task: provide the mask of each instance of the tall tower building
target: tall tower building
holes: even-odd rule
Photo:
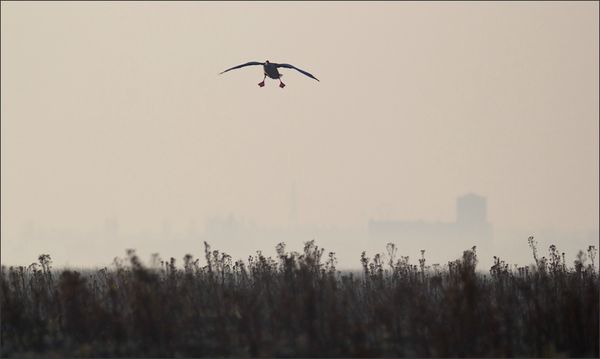
[[[297,216],[297,199],[295,182],[293,182],[291,187],[290,202],[290,219],[289,217],[290,226],[292,227],[296,226],[298,221]]]
[[[457,206],[457,223],[464,225],[481,225],[487,222],[487,208],[486,200],[484,197],[471,193],[458,197],[456,204]]]

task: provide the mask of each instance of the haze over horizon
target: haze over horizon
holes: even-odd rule
[[[1,263],[28,264],[41,252],[52,254],[57,263],[105,264],[106,255],[123,256],[122,247],[131,245],[144,252],[165,249],[201,256],[202,244],[188,239],[158,240],[167,231],[196,233],[188,238],[201,238],[207,219],[234,217],[262,228],[336,228],[353,231],[346,248],[325,248],[344,252],[372,245],[359,239],[370,219],[453,222],[456,218],[455,199],[471,191],[487,198],[487,217],[494,227],[494,242],[511,246],[510,237],[528,233],[582,233],[578,243],[597,244],[599,221],[599,23],[597,2],[474,3],[296,3],[210,3],[2,2],[1,23]],[[267,60],[294,64],[316,75],[320,83],[284,68],[285,90],[269,79],[263,89],[256,85],[262,78],[262,68],[251,67],[216,75],[225,69],[243,62]],[[272,251],[272,241],[256,237],[240,245]],[[119,233],[111,241],[102,236],[117,217]],[[439,252],[458,252],[464,250],[445,242]],[[558,248],[568,247],[573,258],[573,238],[565,238]],[[335,241],[316,238],[317,244],[345,243],[336,235]],[[142,249],[144,232],[155,247]],[[214,249],[229,249],[211,241]]]

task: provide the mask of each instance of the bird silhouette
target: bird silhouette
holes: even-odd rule
[[[220,73],[221,74],[232,70],[237,69],[248,66],[257,65],[263,65],[264,76],[263,80],[257,84],[262,88],[265,84],[265,80],[267,76],[273,79],[279,79],[280,83],[279,87],[284,89],[285,85],[280,78],[283,76],[278,70],[280,68],[289,68],[294,69],[303,74],[315,80],[319,81],[316,77],[309,73],[290,64],[286,64],[272,63],[267,60],[264,62],[258,62],[254,61],[235,66],[228,69]]]

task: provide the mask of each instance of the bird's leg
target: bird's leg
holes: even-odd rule
[[[285,84],[281,81],[281,77],[280,79],[279,77],[280,83],[279,87],[282,88],[286,87],[285,86]]]
[[[261,88],[262,87],[265,85],[266,74],[265,73],[263,80],[263,81],[258,84]]]

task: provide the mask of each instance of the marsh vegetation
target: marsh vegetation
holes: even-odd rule
[[[557,356],[598,357],[599,319],[599,281],[595,263],[597,250],[591,246],[570,263],[553,245],[546,256],[540,256],[534,238],[529,238],[534,264],[522,267],[510,265],[500,258],[494,258],[494,265],[486,270],[478,270],[476,247],[465,251],[461,257],[444,265],[429,265],[423,252],[417,264],[411,264],[408,257],[400,255],[394,244],[388,244],[385,253],[369,257],[364,251],[359,260],[363,271],[341,272],[336,269],[335,253],[327,253],[312,241],[305,243],[302,252],[288,252],[284,243],[277,245],[277,257],[266,257],[259,252],[244,261],[237,260],[206,245],[202,263],[190,255],[185,256],[180,267],[173,258],[163,261],[157,255],[145,266],[132,249],[124,259],[116,259],[112,267],[91,271],[53,270],[50,255],[40,255],[38,262],[25,267],[2,267],[0,276],[1,296],[1,353],[3,357],[29,355],[95,357],[118,356],[223,356],[414,357]]]

